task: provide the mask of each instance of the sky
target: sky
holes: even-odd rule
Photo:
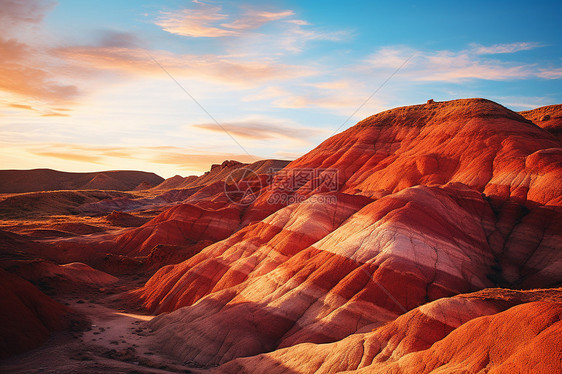
[[[153,1],[133,0],[87,1],[65,0],[0,0],[0,169],[49,168],[66,171],[133,170],[152,171],[164,177],[199,174],[228,158],[248,163],[265,158],[293,160],[311,150],[327,138],[380,111],[401,106],[471,97],[485,97],[516,111],[562,103],[562,28],[559,22],[562,2],[520,1],[423,2],[405,1]]]

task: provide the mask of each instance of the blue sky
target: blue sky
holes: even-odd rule
[[[248,162],[263,158],[293,159],[313,148],[324,139],[370,115],[394,107],[421,103],[430,98],[440,100],[485,96],[517,111],[562,102],[562,31],[557,18],[562,14],[562,3],[507,1],[483,2],[247,1],[84,1],[0,0],[0,129],[0,159],[3,168],[29,168],[46,167],[70,171],[129,169],[153,171],[163,176],[198,174],[227,158]],[[395,71],[395,75],[358,111],[359,106]],[[177,84],[181,85],[219,124],[215,123]]]

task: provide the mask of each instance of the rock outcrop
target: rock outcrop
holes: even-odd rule
[[[1,333],[0,346],[0,358],[4,358],[39,346],[47,339],[51,332],[69,327],[71,321],[68,317],[70,312],[66,307],[56,302],[44,294],[30,283],[0,268],[0,300],[2,300],[0,308],[0,329]]]
[[[59,265],[46,260],[21,258],[14,258],[0,259],[0,267],[34,284],[44,292],[51,293],[55,291],[59,293],[85,287],[98,288],[107,286],[115,283],[119,280],[111,275],[91,267],[83,263],[76,262],[67,264]]]

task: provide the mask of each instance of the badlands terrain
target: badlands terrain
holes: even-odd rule
[[[264,160],[247,165],[229,159],[200,176],[161,178],[152,173],[136,172],[63,173],[51,170],[0,171],[0,372],[124,373],[341,373],[561,373],[562,363],[562,104],[517,113],[486,99],[466,99],[397,108],[368,117],[294,161]]]

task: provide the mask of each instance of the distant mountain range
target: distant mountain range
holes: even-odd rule
[[[163,178],[154,173],[138,171],[108,171],[85,173],[79,173],[65,172],[48,169],[33,169],[31,170],[0,170],[0,193],[19,193],[41,191],[92,189],[101,190],[116,190],[123,191],[132,190],[142,184],[142,187],[150,187],[155,186],[163,182]]]

